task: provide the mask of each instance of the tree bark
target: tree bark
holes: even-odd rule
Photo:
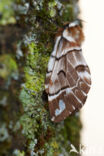
[[[62,27],[65,22],[71,21],[77,18],[79,12],[77,2],[77,0],[35,0],[16,0],[18,1],[8,0],[12,2],[7,6],[9,7],[8,14],[8,19],[13,19],[7,21],[3,15],[6,11],[0,10],[1,14],[0,31],[0,156],[62,156],[79,155],[75,153],[70,154],[71,144],[73,144],[78,150],[80,142],[80,131],[82,126],[80,120],[80,116],[78,113],[68,118],[64,121],[57,124],[52,123],[50,119],[48,105],[47,101],[47,97],[44,93],[44,83],[47,65],[54,43],[54,37],[56,32],[59,27]],[[1,1],[1,6],[6,4],[7,1]]]

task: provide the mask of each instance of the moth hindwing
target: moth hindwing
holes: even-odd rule
[[[48,65],[48,68],[46,76],[45,89],[48,95],[48,100],[51,119],[54,122],[59,122],[63,120],[74,112],[79,110],[84,104],[86,100],[90,87],[91,83],[90,73],[89,68],[82,54],[82,52],[81,45],[84,39],[84,36],[82,30],[77,21],[73,21],[75,22],[70,23],[65,26],[65,28],[59,30],[56,36],[55,43]]]

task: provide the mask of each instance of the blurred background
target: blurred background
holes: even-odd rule
[[[84,55],[87,61],[91,71],[92,77],[92,86],[86,103],[83,109],[82,110],[82,115],[81,117],[83,122],[83,126],[84,126],[81,134],[82,138],[82,143],[85,147],[86,148],[84,153],[83,156],[103,156],[104,154],[104,2],[103,0],[97,1],[99,0],[80,0],[81,15],[79,16],[85,21],[83,22],[84,26],[85,41],[83,45],[83,49]]]

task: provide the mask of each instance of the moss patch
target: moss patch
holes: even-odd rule
[[[0,25],[4,25],[12,23],[15,23],[16,21],[14,16],[14,12],[12,8],[13,6],[13,2],[16,0],[0,0]]]
[[[9,79],[9,85],[5,89],[6,91],[2,92],[4,98],[8,90],[7,100],[3,100],[0,96],[2,111],[2,124],[6,123],[7,130],[8,134],[11,138],[9,145],[4,143],[7,147],[1,151],[0,155],[6,154],[10,155],[22,156],[26,155],[37,156],[43,155],[44,156],[69,156],[71,142],[77,149],[80,141],[80,134],[81,125],[79,115],[75,115],[66,119],[65,121],[55,124],[51,122],[49,112],[47,99],[43,100],[44,84],[48,60],[54,45],[54,37],[57,30],[60,26],[62,27],[63,23],[69,21],[74,20],[77,16],[76,10],[77,0],[70,1],[52,0],[40,0],[33,1],[21,0],[17,0],[17,3],[15,3],[16,8],[15,8],[17,23],[19,26],[27,30],[25,34],[18,44],[16,53],[5,54],[1,56],[0,61],[0,77],[4,80],[5,86]],[[6,114],[4,112],[6,108]],[[6,105],[2,103],[7,103]],[[2,4],[3,7],[3,1]]]

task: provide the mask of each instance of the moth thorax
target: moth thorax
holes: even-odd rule
[[[82,31],[80,27],[79,26],[75,26],[75,27],[68,28],[69,34],[69,35],[73,36],[72,37],[75,41],[76,42],[79,44],[81,44],[84,40],[84,36]]]

